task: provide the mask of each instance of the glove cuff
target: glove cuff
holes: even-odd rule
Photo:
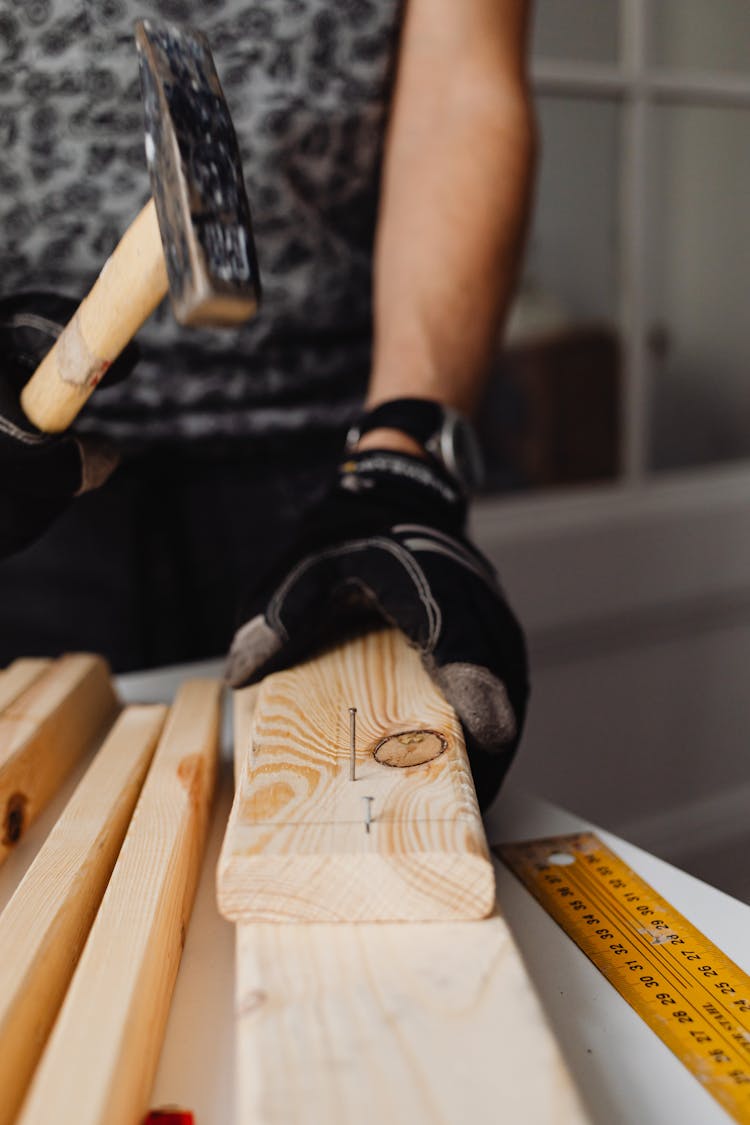
[[[402,432],[421,445],[429,457],[458,484],[468,496],[481,485],[483,477],[482,456],[472,425],[466,417],[453,408],[434,400],[417,398],[401,398],[386,401],[366,412],[351,428],[347,436],[347,449],[353,451],[362,436],[376,429],[394,429]]]
[[[441,469],[435,462],[408,454],[389,450],[371,450],[350,455],[339,464],[338,488],[349,494],[367,497],[391,504],[396,512],[402,508],[407,508],[412,516],[416,510],[426,519],[433,518],[438,525],[456,531],[462,531],[467,513],[467,500],[465,494],[451,475]]]

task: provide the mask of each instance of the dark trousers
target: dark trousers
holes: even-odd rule
[[[121,466],[103,489],[79,498],[44,536],[24,551],[0,563],[0,667],[18,656],[57,655],[67,650],[103,652],[117,672],[224,655],[238,621],[239,607],[249,591],[261,581],[293,537],[300,521],[324,492],[340,451],[339,440],[309,449],[291,440],[286,448],[243,456],[163,450],[134,458]]]

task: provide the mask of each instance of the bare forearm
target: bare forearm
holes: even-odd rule
[[[469,413],[476,404],[483,377],[514,284],[525,227],[533,164],[534,128],[524,75],[525,0],[412,0],[408,8],[392,116],[387,141],[376,249],[375,284],[375,349],[368,404],[400,396],[432,397]]]

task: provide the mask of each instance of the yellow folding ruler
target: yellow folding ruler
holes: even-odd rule
[[[632,1007],[713,1096],[739,1122],[750,1125],[750,978],[591,832],[498,846],[496,853]]]

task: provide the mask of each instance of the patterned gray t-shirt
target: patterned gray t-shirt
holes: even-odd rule
[[[52,287],[80,298],[87,290],[121,234],[149,195],[133,20],[142,16],[192,23],[207,34],[237,130],[254,223],[265,300],[258,318],[239,330],[211,331],[177,327],[167,301],[138,335],[144,359],[123,385],[97,390],[79,423],[131,444],[167,439],[219,439],[332,428],[350,419],[363,392],[369,368],[371,333],[371,260],[382,146],[401,14],[401,0],[25,0],[0,0],[0,293]]]

